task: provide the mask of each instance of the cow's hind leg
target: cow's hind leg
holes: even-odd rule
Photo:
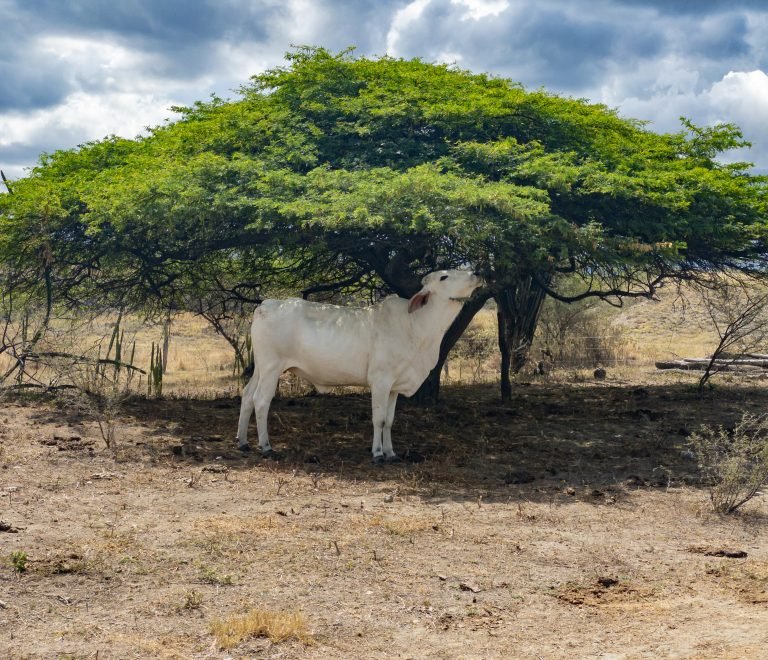
[[[253,394],[253,406],[255,411],[260,450],[263,456],[273,456],[274,454],[270,443],[267,422],[270,405],[275,393],[279,378],[283,369],[275,368],[270,369],[261,369],[261,376]]]
[[[242,394],[240,412],[237,435],[238,447],[240,450],[245,452],[250,451],[250,446],[248,440],[248,428],[251,416],[254,410],[254,401],[253,397],[259,382],[259,376],[258,367],[254,365],[254,371],[253,375],[246,385]]]

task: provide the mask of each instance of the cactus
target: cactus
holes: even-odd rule
[[[161,346],[152,342],[150,364],[147,383],[148,383],[148,394],[150,397],[153,393],[158,397],[162,397],[163,368],[162,351]]]

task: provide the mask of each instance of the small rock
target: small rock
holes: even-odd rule
[[[426,457],[424,454],[414,450],[407,449],[403,455],[402,460],[409,463],[421,463],[425,461]]]
[[[713,552],[705,553],[706,556],[713,556],[731,558],[745,558],[748,556],[746,551],[740,550],[719,550]]]
[[[202,468],[202,472],[221,473],[225,473],[229,472],[229,468],[225,465],[220,465],[212,464],[214,465],[209,465]]]
[[[117,477],[117,474],[108,472],[98,473],[92,474],[89,478],[92,480],[111,480]]]
[[[460,589],[464,591],[469,591],[473,593],[478,593],[482,590],[474,583],[469,581],[464,581],[459,584]]]
[[[599,577],[597,581],[600,586],[607,588],[613,587],[619,583],[618,579],[611,577]]]

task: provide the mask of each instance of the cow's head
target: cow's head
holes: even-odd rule
[[[462,303],[478,288],[484,283],[478,274],[464,270],[442,270],[430,273],[422,279],[422,289],[409,300],[409,313],[413,313],[428,304],[432,299],[436,302],[458,302]]]

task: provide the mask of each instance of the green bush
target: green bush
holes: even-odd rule
[[[28,555],[23,551],[15,551],[10,554],[10,563],[16,572],[20,573],[24,573],[27,569]]]

